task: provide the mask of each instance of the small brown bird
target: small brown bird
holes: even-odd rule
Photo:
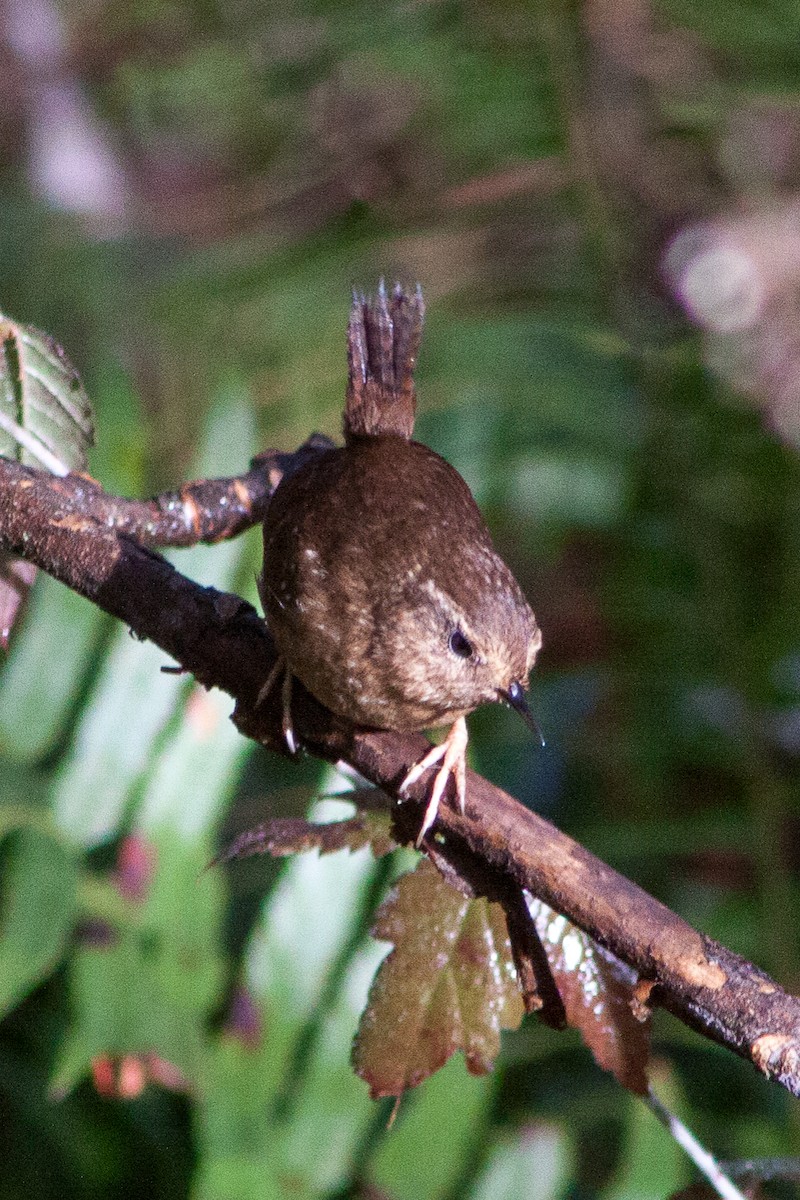
[[[261,692],[265,697],[283,670],[283,729],[290,750],[296,749],[291,719],[291,679],[296,676],[319,702],[357,726],[414,732],[452,723],[447,737],[411,769],[400,792],[439,762],[417,844],[433,824],[449,775],[453,775],[462,812],[465,804],[466,715],[485,702],[503,702],[517,710],[541,737],[523,694],[542,639],[536,620],[509,568],[496,553],[487,528],[466,483],[453,467],[426,446],[412,440],[416,403],[413,373],[422,333],[424,307],[420,289],[410,296],[398,284],[389,298],[382,282],[376,298],[354,297],[348,331],[348,383],[344,422],[345,446],[323,452],[283,480],[271,500],[264,525],[264,569],[258,584],[266,618],[281,658]]]

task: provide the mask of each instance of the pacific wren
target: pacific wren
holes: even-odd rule
[[[523,694],[542,639],[536,620],[513,575],[494,549],[490,535],[466,483],[454,468],[426,446],[412,440],[416,401],[413,373],[422,333],[424,307],[420,289],[410,296],[398,284],[388,297],[382,282],[376,298],[354,297],[348,329],[348,382],[344,421],[345,446],[324,451],[282,481],[271,500],[264,525],[264,569],[258,584],[266,618],[282,659],[262,690],[264,696],[283,670],[284,733],[292,751],[291,681],[294,676],[324,705],[356,726],[415,732],[453,723],[442,745],[433,747],[405,778],[400,792],[440,761],[417,843],[432,825],[450,773],[462,811],[465,803],[466,716],[483,703],[501,701],[513,707],[538,731]]]

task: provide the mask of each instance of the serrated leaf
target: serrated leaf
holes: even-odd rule
[[[467,898],[448,885],[426,859],[414,871],[402,877],[379,910],[373,936],[392,942],[395,948],[381,966],[373,984],[354,1047],[354,1069],[369,1085],[373,1098],[401,1094],[439,1069],[456,1050],[463,1050],[468,1069],[475,1074],[488,1072],[500,1048],[500,1028],[515,1028],[523,1016],[523,1006],[512,961],[504,914],[499,905]]]
[[[528,905],[546,953],[566,1014],[568,1024],[578,1029],[598,1064],[612,1073],[623,1086],[638,1095],[645,1094],[648,1086],[647,1070],[650,1048],[650,1018],[634,1015],[634,998],[635,974],[613,955],[599,946],[586,934],[538,899],[528,899]]]
[[[0,340],[2,347],[0,358],[0,454],[28,465],[55,470],[52,458],[70,470],[81,470],[86,464],[87,451],[93,440],[93,422],[91,405],[77,371],[56,341],[43,332],[0,315]],[[24,441],[11,430],[15,425],[26,434]]]
[[[324,823],[316,823],[300,818],[275,818],[239,835],[212,861],[214,865],[259,854],[270,854],[276,858],[317,849],[323,855],[345,849],[354,852],[369,844],[376,858],[391,852],[395,845],[390,834],[391,823],[388,813],[361,812],[352,818]]]

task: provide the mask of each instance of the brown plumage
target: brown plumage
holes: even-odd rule
[[[422,328],[423,308],[420,290],[411,298],[397,286],[389,299],[382,286],[375,301],[355,298],[348,331],[349,378],[344,423],[346,446],[324,452],[281,483],[270,504],[264,527],[264,571],[259,585],[266,618],[286,667],[286,679],[295,675],[318,700],[356,725],[410,731],[454,723],[448,738],[409,773],[406,785],[443,757],[419,838],[433,822],[441,793],[452,771],[463,809],[466,730],[463,718],[484,702],[506,701],[529,718],[522,693],[542,640],[535,618],[511,572],[494,550],[489,532],[464,480],[445,460],[412,438],[415,408],[413,373]],[[284,688],[286,734],[292,744],[289,684]]]

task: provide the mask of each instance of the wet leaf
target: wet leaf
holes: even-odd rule
[[[46,334],[0,314],[0,340],[2,347],[0,358],[0,454],[31,466],[42,467],[60,474],[85,467],[87,451],[93,440],[93,420],[91,406],[78,373],[60,346]]]
[[[369,844],[376,858],[389,853],[395,845],[390,835],[390,819],[386,812],[361,812],[352,818],[326,823],[314,823],[301,818],[275,818],[239,835],[212,861],[214,865],[259,854],[269,854],[277,858],[316,849],[325,854],[347,849],[354,852]]]
[[[539,900],[529,899],[529,907],[547,955],[565,1010],[568,1024],[578,1029],[598,1064],[612,1073],[623,1086],[638,1095],[645,1094],[648,1085],[647,1068],[649,1059],[651,1022],[648,1015],[643,1021],[634,1015],[634,1006],[641,1012],[641,1004],[635,1005],[634,991],[637,980],[635,973],[612,954],[600,947],[581,930]]]
[[[456,1050],[463,1050],[468,1069],[477,1075],[489,1071],[500,1048],[500,1028],[515,1028],[523,1016],[523,1005],[512,961],[504,915],[499,905],[467,898],[448,885],[426,859],[413,872],[402,877],[378,912],[374,936],[392,942],[395,947],[381,966],[373,984],[354,1047],[354,1065],[357,1073],[369,1084],[373,1098],[401,1094],[406,1088],[414,1087],[440,1068]]]

